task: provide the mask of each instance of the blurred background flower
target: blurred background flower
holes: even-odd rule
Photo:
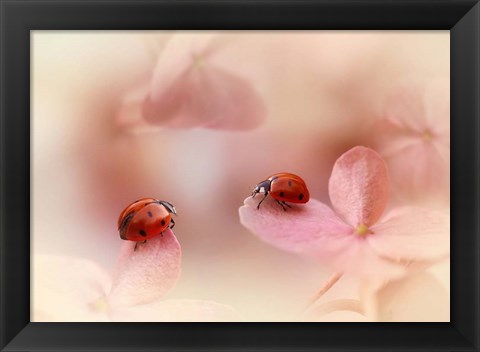
[[[381,119],[376,123],[374,137],[376,148],[386,160],[391,171],[394,194],[401,202],[411,203],[448,208],[450,197],[450,101],[449,82],[445,79],[438,79],[420,80],[401,81],[385,99]]]
[[[148,123],[133,133],[138,124],[139,104],[150,91],[157,72],[164,72],[162,54],[185,56],[198,44],[182,47],[172,53],[173,44],[180,45],[183,37],[192,39],[192,32],[124,32],[34,31],[32,35],[32,254],[78,256],[92,261],[111,271],[121,244],[116,227],[117,216],[126,205],[140,197],[154,197],[172,202],[179,212],[175,230],[183,249],[182,279],[169,294],[170,299],[192,298],[217,301],[236,307],[248,321],[290,321],[298,318],[306,300],[331,273],[327,268],[314,267],[309,260],[274,248],[261,242],[238,222],[238,208],[257,183],[273,172],[286,171],[298,174],[307,182],[312,197],[329,205],[328,181],[335,159],[355,145],[373,146],[373,125],[383,117],[382,106],[405,76],[449,78],[449,31],[426,32],[324,31],[299,32],[275,31],[197,32],[193,34],[214,37],[212,53],[205,62],[218,71],[241,78],[261,99],[267,113],[254,129],[232,130],[204,128],[183,129]],[[343,278],[328,295],[328,299],[356,297],[357,282]],[[429,270],[440,278],[448,293],[448,266],[437,265]],[[238,111],[245,111],[244,102],[238,99]]]
[[[112,277],[99,265],[90,260],[64,256],[50,256],[42,255],[34,257],[33,299],[32,303],[33,321],[154,321],[234,321],[239,319],[238,314],[230,307],[212,301],[184,300],[161,300],[175,285],[180,275],[181,259],[181,250],[180,245],[171,230],[166,230],[163,237],[158,236],[141,245],[134,251],[135,242],[124,242]]]

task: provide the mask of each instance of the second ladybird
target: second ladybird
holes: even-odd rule
[[[286,202],[293,203],[307,203],[309,200],[309,192],[305,182],[300,176],[290,173],[278,173],[271,176],[267,179],[257,184],[252,193],[253,199],[257,193],[264,193],[264,198],[257,204],[257,209],[259,209],[260,205],[264,200],[270,194],[282,208],[286,211],[285,206],[290,207]]]

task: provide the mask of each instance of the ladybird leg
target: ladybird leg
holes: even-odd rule
[[[258,210],[259,208],[261,203],[264,201],[268,194],[268,192],[266,192],[264,198],[258,203],[257,208]]]
[[[136,251],[138,246],[140,242],[136,242],[134,249],[134,251]],[[140,243],[144,244],[148,241],[146,240],[145,239],[144,241]]]
[[[169,228],[172,229],[174,228],[175,224],[175,222],[173,218],[171,218],[170,223],[170,224]]]
[[[288,204],[284,201],[282,201],[282,204],[290,208],[292,208],[292,206]]]
[[[278,200],[275,201],[282,207],[285,212],[286,210],[286,209],[284,205],[282,204],[283,203]]]

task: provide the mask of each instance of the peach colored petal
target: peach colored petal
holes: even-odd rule
[[[115,270],[112,289],[107,298],[111,306],[131,305],[147,303],[162,297],[171,289],[174,287],[180,275],[181,267],[181,249],[180,245],[172,231],[169,229],[163,232],[163,236],[157,236],[143,244],[139,244],[136,251],[134,252],[135,242],[125,241],[121,249]]]
[[[266,112],[263,102],[250,83],[241,78],[205,62],[188,68],[166,89],[163,94],[156,97],[148,96],[143,105],[143,115],[149,123],[174,128],[183,128],[202,127],[233,130],[238,129],[243,130],[255,128],[261,124],[265,118]]]
[[[100,266],[90,260],[61,256],[38,255],[33,257],[32,288],[32,301],[31,305],[32,321],[69,322],[108,321],[108,309],[105,299],[106,292],[110,289],[110,277]]]
[[[323,303],[319,303],[311,307],[304,313],[302,317],[304,321],[308,321],[325,322],[329,321],[336,322],[334,321],[343,322],[367,322],[368,320],[364,315],[364,310],[361,301],[354,299],[336,299]]]
[[[359,146],[351,149],[342,155],[336,162],[333,168],[329,183],[329,192],[332,205],[338,214],[348,223],[354,227],[362,224],[368,227],[374,224],[381,216],[386,206],[388,200],[389,184],[386,164],[377,152],[365,147]]]
[[[425,272],[422,272],[390,283],[377,292],[380,314],[380,321],[409,322],[450,322],[449,296],[447,291],[433,275]]]
[[[133,322],[229,322],[241,320],[239,314],[230,306],[210,301],[186,299],[156,301],[148,304],[131,307],[123,307],[115,311],[112,316],[114,321]]]
[[[368,241],[378,254],[384,257],[399,261],[408,260],[422,261],[423,260],[436,260],[445,258],[449,255],[450,241],[450,217],[447,213],[412,207],[402,207],[393,210],[379,223],[372,227],[373,234],[366,237]]]
[[[254,198],[250,197],[244,200],[244,206],[239,208],[240,222],[248,229],[264,241],[278,248],[291,252],[301,252],[311,247],[313,243],[318,243],[326,234],[341,234],[351,232],[351,228],[340,220],[329,207],[314,199],[305,204],[294,205],[285,212],[269,195],[258,210],[256,207],[262,196],[261,195]]]

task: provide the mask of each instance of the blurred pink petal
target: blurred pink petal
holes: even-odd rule
[[[305,254],[318,260],[337,272],[344,272],[365,279],[370,279],[373,281],[372,285],[381,285],[385,282],[393,278],[401,277],[407,273],[406,267],[401,264],[393,262],[387,257],[380,256],[369,244],[367,239],[370,235],[363,237],[352,232],[346,235],[326,236],[304,252]]]
[[[398,260],[436,260],[444,258],[448,255],[449,251],[450,237],[450,217],[447,213],[412,207],[404,207],[394,209],[379,223],[372,227],[373,235],[366,237],[370,244],[379,255]],[[382,234],[377,237],[375,233]]]
[[[201,127],[232,130],[246,130],[255,128],[262,123],[266,115],[265,107],[262,100],[251,83],[239,76],[233,71],[227,71],[210,60],[217,50],[221,50],[221,45],[215,45],[215,37],[211,35],[194,35],[176,34],[170,41],[161,55],[154,73],[150,91],[143,104],[142,113],[147,122],[151,124],[174,128],[184,128]]]
[[[431,204],[433,200],[448,205],[449,197],[450,167],[450,107],[449,84],[448,80],[433,80],[427,84],[422,84],[412,81],[401,84],[384,103],[383,119],[378,122],[374,131],[374,137],[376,148],[385,159],[389,167],[393,189],[398,197],[402,200],[414,201],[418,204]]]
[[[163,237],[159,236],[149,240],[144,244],[139,244],[136,251],[134,252],[135,242],[125,241],[121,249],[113,279],[113,286],[108,298],[111,305],[116,306],[133,305],[151,302],[162,297],[174,287],[180,275],[181,267],[181,247],[172,231],[169,229],[163,232]]]
[[[34,261],[32,277],[32,291],[36,293],[32,297],[32,321],[57,321],[61,322],[72,321],[108,321],[106,298],[105,297],[110,288],[110,277],[100,266],[88,260],[58,256],[49,256],[41,255],[34,257]]]
[[[240,221],[243,225],[258,236],[264,241],[278,248],[291,252],[302,252],[306,250],[325,236],[333,236],[336,234],[342,234],[354,231],[350,227],[337,217],[335,213],[327,206],[320,202],[314,199],[303,205],[295,205],[287,211],[283,211],[281,207],[269,196],[263,203],[260,209],[256,208],[259,201],[258,197],[254,199],[250,197],[244,200],[244,206],[239,208]]]
[[[355,227],[362,225],[369,227],[379,219],[385,209],[388,199],[388,178],[387,169],[385,163],[379,155],[371,149],[364,147],[355,147],[344,154],[336,161],[330,178],[329,187],[329,192],[332,205],[335,210],[346,222]]]
[[[142,82],[137,87],[133,88],[122,97],[119,103],[119,106],[116,112],[115,119],[116,126],[122,131],[135,134],[137,133],[154,132],[160,129],[161,127],[156,128],[147,122],[143,117],[142,110],[143,101],[148,94],[151,85],[147,82]]]
[[[425,272],[421,272],[390,283],[378,291],[377,296],[380,313],[380,321],[409,322],[450,322],[449,296],[448,292],[433,275]]]
[[[157,301],[148,304],[136,306],[132,308],[129,307],[121,308],[114,313],[113,318],[116,321],[141,322],[222,322],[241,321],[240,317],[236,311],[230,306],[211,301],[207,301],[186,299],[173,300]]]

